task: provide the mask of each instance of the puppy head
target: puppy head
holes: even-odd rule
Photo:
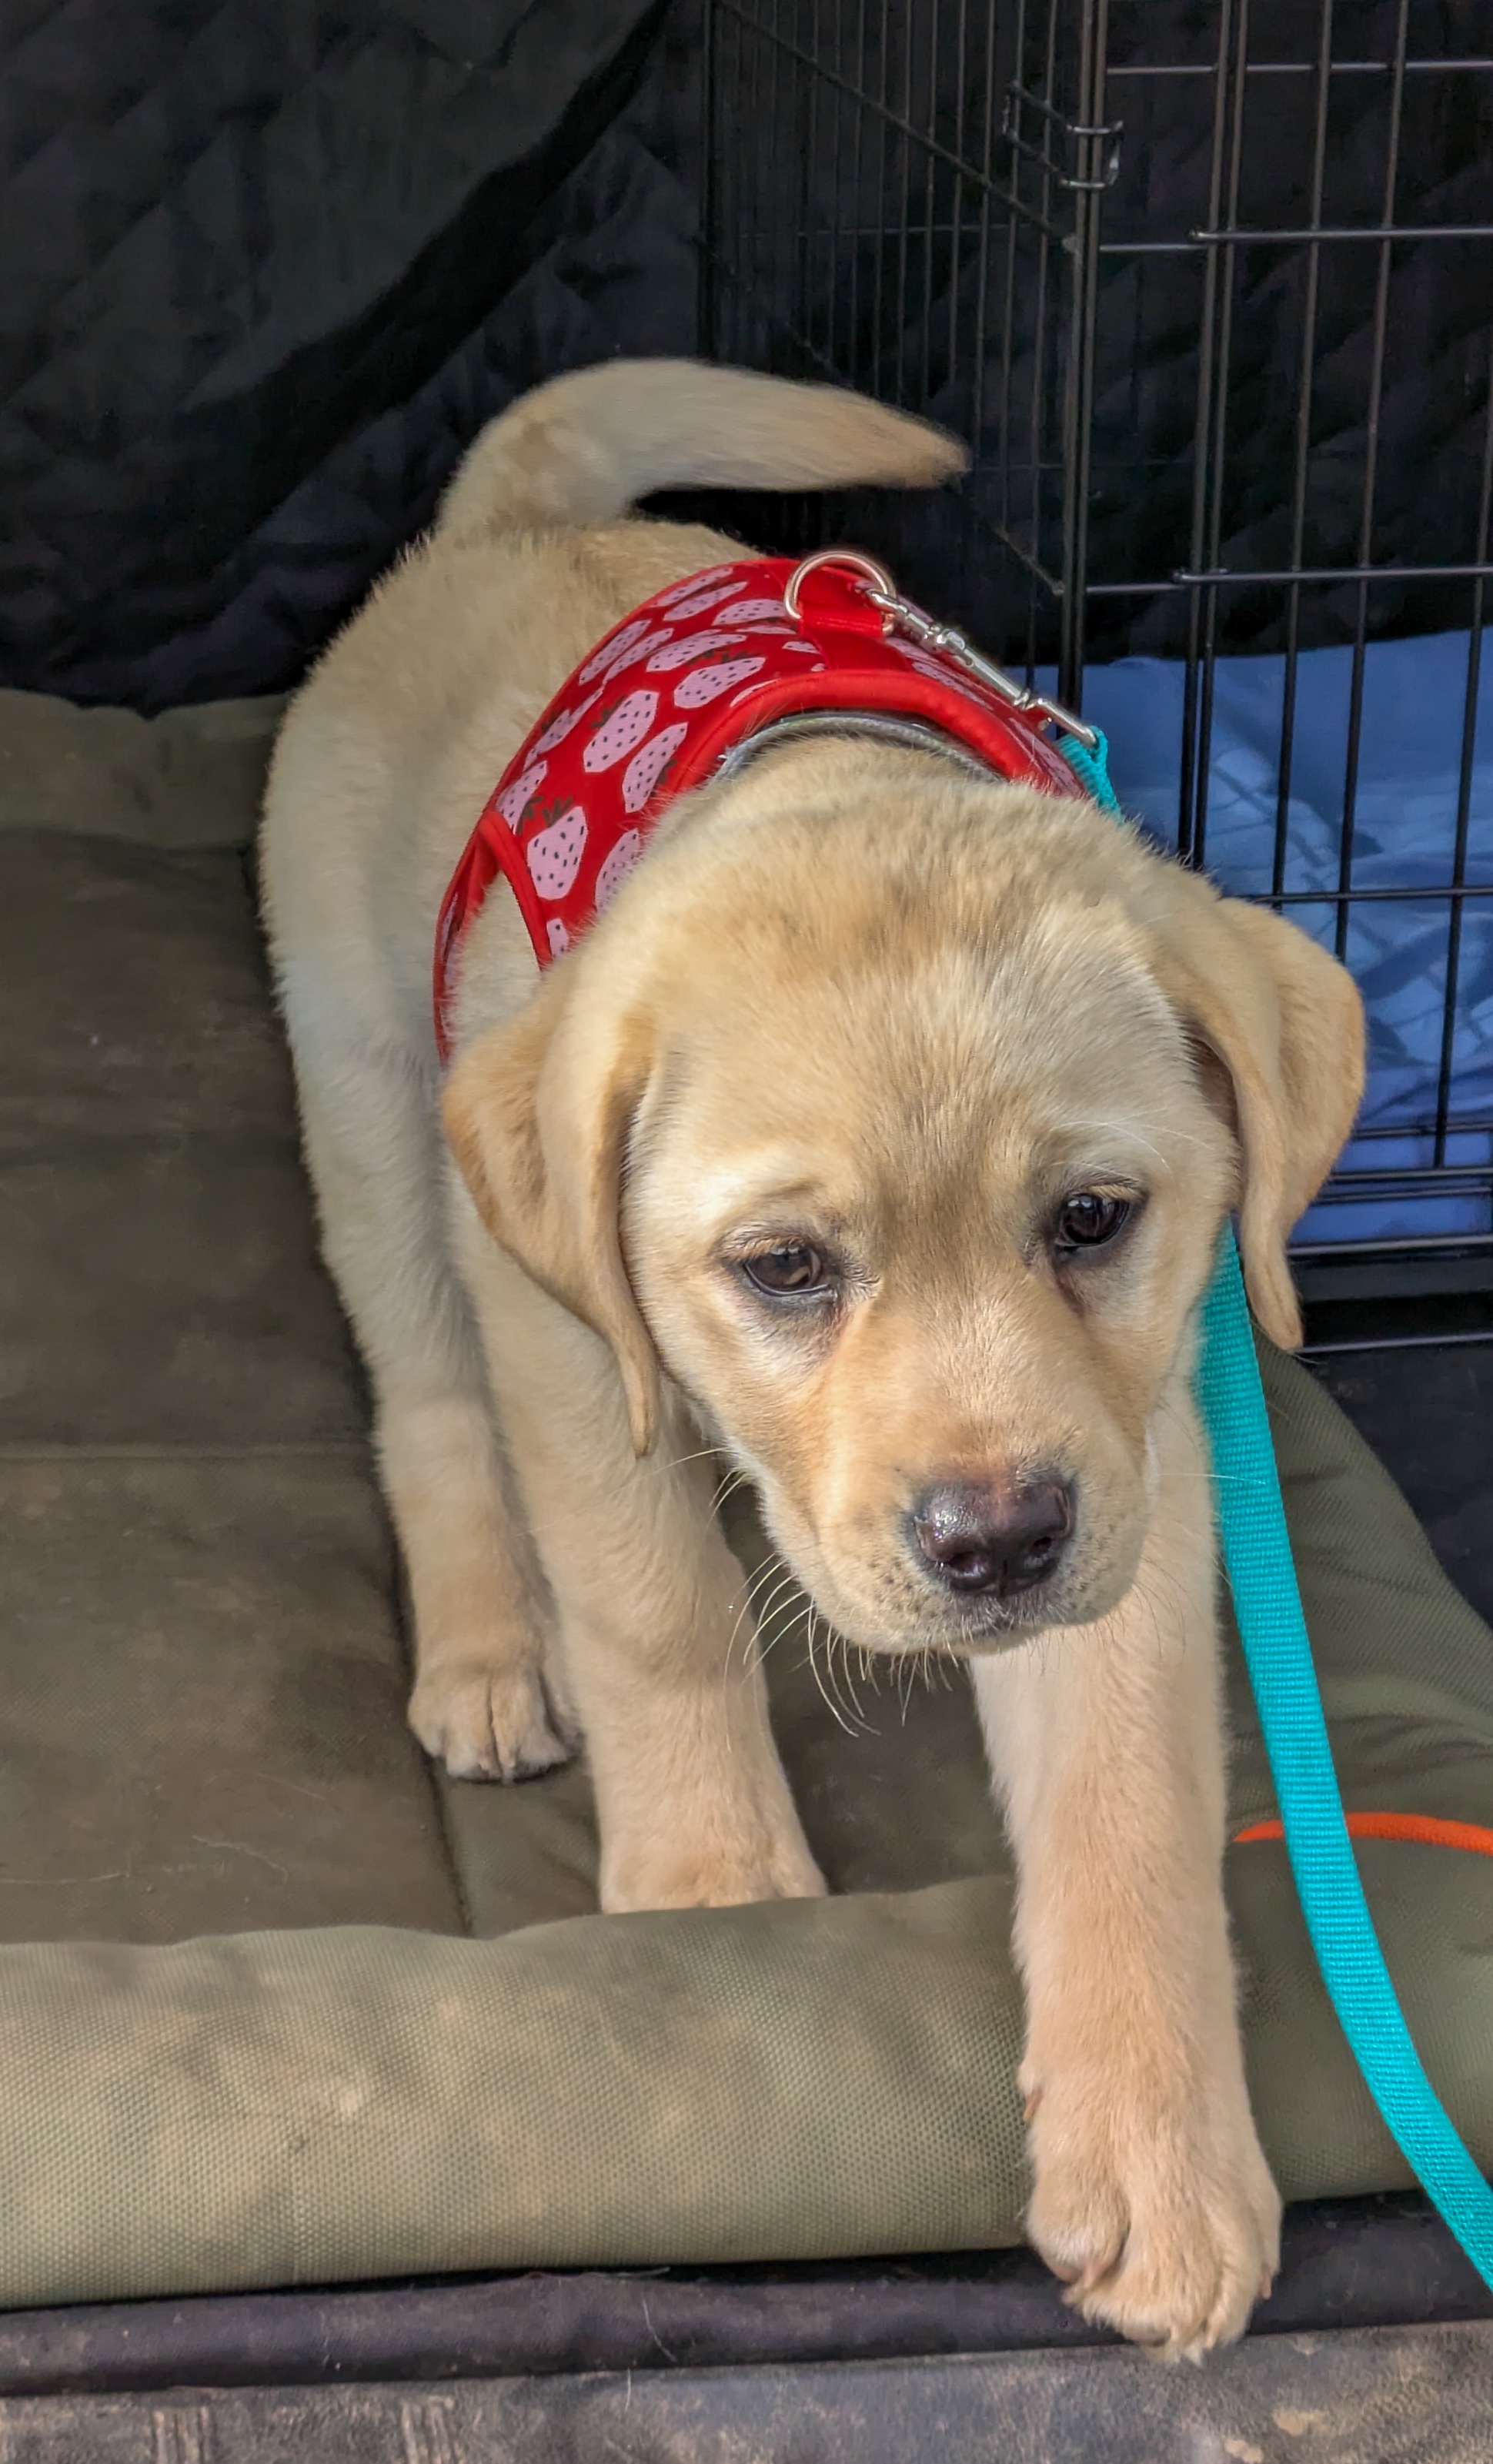
[[[1288,1346],[1300,1336],[1284,1243],[1348,1133],[1362,1081],[1362,1017],[1347,974],[1289,925],[1219,896],[1087,804],[958,779],[937,762],[843,745],[795,749],[692,804],[576,953],[550,973],[518,1021],[480,1040],[451,1073],[445,1112],[452,1147],[487,1225],[531,1274],[613,1347],[640,1450],[657,1425],[661,1369],[757,1486],[774,1539],[827,1617],[866,1648],[977,1650],[1107,1613],[1131,1582],[1151,1513],[1151,1427],[1187,1366],[1187,1337],[1226,1209],[1238,1203],[1249,1294],[1268,1333]]]

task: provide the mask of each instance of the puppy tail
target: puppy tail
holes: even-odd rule
[[[483,430],[462,462],[442,502],[436,527],[445,536],[614,519],[648,493],[666,487],[739,486],[785,490],[861,484],[930,487],[964,472],[970,459],[963,446],[930,424],[839,387],[797,383],[690,361],[608,362],[555,380],[525,396]]]

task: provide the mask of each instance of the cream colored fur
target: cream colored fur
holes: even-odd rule
[[[560,1761],[583,1734],[597,1792],[608,1909],[714,1904],[822,1890],[772,1743],[745,1583],[711,1511],[722,1459],[755,1479],[777,1547],[828,1617],[866,1648],[967,1657],[1019,1867],[1035,2238],[1087,2313],[1175,2354],[1238,2335],[1276,2259],[1278,2205],[1247,2107],[1220,1875],[1224,1801],[1213,1535],[1205,1461],[1189,1388],[1194,1318],[1224,1212],[1238,1202],[1251,1298],[1278,1341],[1299,1336],[1284,1241],[1349,1130],[1362,1076],[1362,1019],[1345,973],[1286,924],[1219,898],[1088,804],[973,780],[934,757],[826,740],[780,750],[675,806],[604,917],[542,980],[510,897],[494,888],[465,948],[445,1112],[429,1019],[436,906],[475,815],[527,729],[598,637],[644,597],[731,551],[710,531],[622,517],[634,495],[666,482],[930,484],[961,466],[948,439],[849,394],[658,363],[596,369],[533,394],[477,440],[436,524],[333,646],[287,717],[269,785],[263,842],[266,905],[326,1249],[372,1373],[383,1474],[408,1569],[418,1657],[412,1725],[457,1775],[513,1777]],[[909,1542],[910,1504],[927,1483],[957,1476],[1011,1485],[1050,1465],[1076,1485],[1075,1532],[1053,1579],[1005,1610],[972,1608],[933,1582]],[[837,1258],[834,1306],[785,1314],[747,1288],[741,1259],[792,1235]],[[1094,1187],[1131,1193],[1137,1214],[1113,1254],[1074,1265],[1049,1242],[1054,1208]]]

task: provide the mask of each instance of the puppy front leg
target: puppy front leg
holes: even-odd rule
[[[1091,1626],[1052,1632],[1009,1656],[975,1663],[975,1689],[1019,1867],[1017,1950],[1028,1999],[1023,2074],[1034,2180],[1028,2233],[1086,2314],[1175,2357],[1238,2337],[1277,2265],[1280,2202],[1257,2140],[1244,2078],[1220,1872],[1225,1805],[1214,1554],[1205,1456],[1191,1398],[1178,1396],[1162,1417],[1157,1508],[1135,1584],[1115,1613]]]
[[[609,1350],[469,1222],[463,1258],[536,1546],[557,1605],[562,1668],[585,1735],[601,1821],[603,1907],[612,1911],[725,1903],[821,1894],[824,1887],[804,1838],[772,1737],[744,1572],[723,1540],[713,1511],[714,1471],[699,1433],[678,1406],[668,1407],[653,1452],[639,1461],[630,1441],[622,1389]]]
[[[577,1744],[547,1661],[548,1613],[507,1483],[485,1371],[449,1254],[439,1212],[440,1156],[429,1108],[416,1078],[376,1045],[329,1041],[319,1007],[287,992],[285,1012],[295,1044],[305,1154],[316,1185],[323,1248],[358,1336],[374,1389],[378,1462],[408,1578],[416,1668],[408,1720],[423,1746],[457,1777],[521,1777],[567,1760]]]

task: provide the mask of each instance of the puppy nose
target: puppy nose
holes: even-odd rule
[[[1055,1570],[1073,1527],[1073,1494],[1069,1483],[1043,1477],[1015,1491],[978,1481],[948,1483],[931,1487],[913,1507],[912,1531],[922,1557],[951,1590],[962,1595],[993,1594],[1003,1600],[1032,1590]]]

